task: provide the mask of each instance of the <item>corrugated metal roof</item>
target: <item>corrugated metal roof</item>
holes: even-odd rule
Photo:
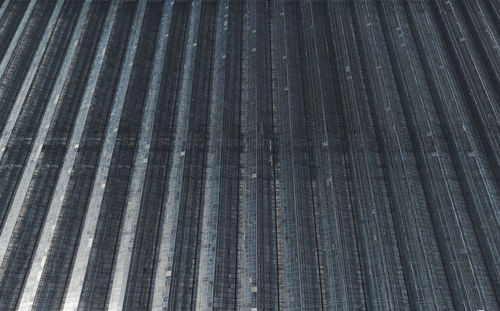
[[[0,310],[72,310],[76,309],[263,310],[500,310],[500,3],[495,0],[371,0],[125,1],[3,0],[0,5]]]

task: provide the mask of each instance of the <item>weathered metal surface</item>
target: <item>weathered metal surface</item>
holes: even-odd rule
[[[254,0],[24,1],[0,0],[0,310],[146,310],[278,310],[500,310],[500,5],[495,0],[349,0]]]

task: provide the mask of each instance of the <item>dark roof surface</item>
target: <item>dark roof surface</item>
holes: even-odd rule
[[[496,0],[376,0],[138,1],[28,1],[2,0],[0,8],[0,310],[99,310],[107,308],[114,310],[212,310],[500,310],[500,2]]]

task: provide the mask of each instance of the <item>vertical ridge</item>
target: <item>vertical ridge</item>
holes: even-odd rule
[[[69,48],[67,52],[56,81],[48,102],[48,106],[45,111],[40,125],[40,129],[35,140],[32,152],[29,159],[22,176],[20,184],[13,202],[14,206],[22,204],[28,190],[28,186],[35,188],[30,182],[35,171],[35,167],[40,159],[40,155],[44,146],[44,142],[49,130],[49,124],[53,118],[59,101],[60,94],[70,71],[70,67],[83,31],[83,26],[90,8],[90,1],[86,1],[83,5],[71,39],[68,44]],[[33,264],[41,262],[43,256],[45,256],[48,249],[48,244],[51,238],[48,229],[51,224],[46,222],[42,225],[43,229],[36,248],[28,274],[20,301],[18,306],[20,310],[30,309],[33,303],[34,298],[39,281],[36,277],[40,270]],[[51,214],[49,210],[47,217],[50,219]]]
[[[100,209],[105,189],[105,185],[110,166],[117,135],[122,110],[128,85],[136,50],[142,23],[146,6],[146,1],[141,1],[138,5],[131,28],[131,32],[128,40],[126,54],[124,58],[115,96],[113,100],[113,107],[109,119],[104,140],[103,149],[100,154],[99,165],[93,181],[93,186],[92,193],[89,199],[89,207],[86,213],[82,233],[80,240],[67,290],[68,293],[63,308],[65,310],[72,310],[77,308],[81,302],[91,248],[96,229]]]
[[[500,126],[500,109],[497,104],[500,100],[496,91],[490,81],[485,75],[486,69],[481,61],[476,48],[471,45],[471,35],[457,15],[457,10],[449,1],[445,6],[440,2],[431,2],[427,8],[432,12],[438,28],[442,33],[445,41],[445,45],[455,69],[460,77],[459,82],[467,97],[468,108],[473,116],[475,125],[478,129],[487,150],[486,156],[491,162],[492,169],[494,169],[496,175],[500,175]]]
[[[4,3],[0,9],[0,60],[2,60],[5,53],[9,47],[12,38],[15,34],[21,20],[23,18],[24,12],[28,6],[29,2],[13,1],[8,0],[4,2]],[[7,12],[5,15],[5,10]]]
[[[335,107],[339,98],[334,89],[333,71],[328,62],[331,56],[327,55],[328,51],[324,40],[326,33],[320,15],[328,9],[322,4],[309,1],[301,5],[302,14],[305,52],[307,80],[306,106],[313,121],[309,125],[313,138],[314,165],[318,195],[320,238],[320,248],[324,263],[323,273],[325,280],[325,308],[352,309],[359,309],[361,282],[356,241],[350,242],[354,233],[351,205],[348,196],[348,185],[346,167],[344,161],[343,134],[340,117]],[[327,61],[320,67],[319,59]]]
[[[154,276],[155,255],[160,232],[160,223],[165,189],[169,170],[168,166],[173,137],[174,116],[176,109],[175,105],[179,90],[181,66],[184,52],[186,32],[190,3],[186,2],[175,2],[173,10],[169,33],[169,42],[166,51],[164,70],[163,70],[157,109],[155,117],[147,169],[145,178],[143,195],[137,223],[129,277],[124,308],[129,309],[147,309],[150,304],[150,297]]]
[[[124,15],[119,5],[120,1],[96,3],[96,10],[102,10],[104,14],[100,14],[103,29],[101,38],[95,37],[94,46],[89,50],[95,52],[95,58],[91,64],[88,80],[81,81],[82,103],[77,115],[75,125],[71,132],[70,147],[67,151],[63,165],[63,173],[59,177],[54,195],[54,199],[51,203],[51,210],[60,209],[52,238],[44,269],[41,276],[42,283],[35,299],[37,306],[42,308],[46,303],[53,308],[59,309],[63,303],[65,290],[72,275],[73,261],[87,206],[87,201],[92,189],[92,183],[96,171],[98,156],[102,148],[103,138],[117,85],[125,47],[127,42],[130,23],[123,23]],[[96,35],[91,32],[89,36]]]
[[[352,164],[352,184],[358,233],[361,241],[361,253],[366,301],[366,305],[375,308],[382,308],[386,306],[394,308],[408,309],[408,302],[406,281],[401,260],[399,247],[401,242],[396,230],[395,217],[391,205],[389,187],[385,174],[383,161],[380,148],[379,126],[375,119],[370,102],[372,100],[368,87],[368,75],[361,43],[360,25],[354,10],[354,4],[343,3],[340,1],[331,5],[330,10],[333,34],[339,33],[339,42],[343,42],[337,57],[339,80],[345,83],[341,88],[342,112],[347,125],[349,157]],[[394,291],[394,286],[400,288],[399,292]],[[362,105],[355,105],[356,101],[361,101]],[[336,26],[334,21],[339,21]],[[357,88],[361,91],[357,94]]]
[[[137,26],[137,39],[132,46],[137,46],[135,53],[130,59],[130,64],[125,57],[125,65],[131,66],[127,85],[123,87],[125,94],[123,98],[123,106],[121,110],[119,124],[116,130],[115,144],[109,164],[109,169],[107,173],[105,189],[102,197],[88,262],[79,307],[91,310],[109,308],[110,288],[114,275],[113,268],[118,260],[119,236],[131,183],[130,179],[137,150],[141,121],[145,108],[145,101],[155,49],[158,31],[160,25],[162,2],[146,2],[144,11],[133,3],[124,3],[127,19],[131,20],[135,9],[139,10],[143,22],[132,26],[131,31]]]
[[[168,185],[166,189],[166,201],[162,207],[165,211],[162,216],[161,233],[160,233],[156,266],[154,273],[152,296],[152,309],[166,309],[169,305],[169,295],[171,283],[171,274],[173,262],[173,252],[175,248],[175,236],[179,210],[179,203],[184,166],[185,152],[187,141],[185,134],[189,128],[188,117],[192,99],[193,75],[193,71],[197,50],[196,50],[200,21],[201,0],[192,2],[189,15],[187,39],[185,43],[182,72],[180,77],[181,81],[179,97],[176,102],[176,113],[174,129],[175,134],[171,154],[169,165],[172,169],[167,177],[168,179]]]
[[[494,235],[499,233],[494,228],[498,218],[495,214],[493,206],[499,205],[498,193],[495,186],[494,170],[490,169],[485,147],[475,123],[474,118],[467,108],[468,102],[471,98],[460,89],[460,78],[455,75],[452,61],[446,52],[445,44],[433,24],[429,14],[423,14],[428,8],[423,8],[419,5],[412,5],[406,4],[405,6],[416,41],[417,48],[423,64],[425,73],[428,77],[434,100],[434,107],[443,129],[442,133],[449,146],[451,158],[457,171],[466,201],[467,209],[474,225],[474,230],[488,266],[489,274],[493,279],[498,266],[498,260],[494,260],[497,249]],[[457,294],[458,300],[462,300],[462,295]]]
[[[242,15],[243,4],[239,2],[225,2],[221,1],[218,15],[212,90],[212,101],[211,105],[207,162],[207,171],[205,177],[205,190],[200,254],[197,299],[197,309],[208,309],[212,307],[216,309],[236,309],[236,287],[238,231],[239,172],[240,134],[241,74],[241,53]]]
[[[225,74],[227,50],[229,9],[229,4],[227,0],[217,1],[217,9],[215,43],[212,77],[209,119],[207,150],[207,159],[204,187],[202,223],[199,265],[200,265],[197,286],[197,294],[196,309],[209,310],[216,308],[215,301],[216,256],[218,261],[222,259],[217,256],[218,247],[219,225],[218,217],[224,207],[221,203],[222,184],[221,180],[222,176],[221,172],[223,164],[222,159],[223,131],[224,130],[225,94],[226,75]]]
[[[277,203],[278,212],[278,238],[281,244],[278,255],[283,261],[279,271],[280,293],[280,307],[292,310],[305,309],[321,309],[320,269],[318,262],[316,234],[314,226],[314,206],[308,150],[307,124],[304,115],[302,78],[300,72],[299,46],[297,12],[298,4],[285,1],[277,1],[273,6],[273,36],[277,36],[273,42],[273,57],[275,69],[273,74],[276,105],[277,110],[275,128],[279,148],[277,160],[277,174],[280,198]],[[277,40],[281,35],[284,40]]]
[[[85,74],[78,78],[72,73],[83,64],[79,61],[85,52],[85,50],[82,45],[93,39],[97,45],[97,38],[90,39],[89,37],[96,34],[90,34],[86,24],[85,29],[78,47],[73,61],[70,66],[70,76],[65,82],[59,98],[59,105],[56,111],[55,122],[53,122],[49,131],[53,137],[49,137],[46,141],[42,151],[44,159],[49,159],[52,163],[42,163],[40,169],[36,172],[38,174],[45,171],[50,172],[51,167],[61,167],[61,173],[51,178],[57,178],[57,182],[53,181],[54,185],[53,192],[50,203],[47,204],[49,209],[46,219],[45,227],[48,231],[42,235],[40,243],[48,249],[38,249],[44,254],[41,258],[37,255],[34,259],[33,265],[39,269],[36,277],[42,284],[37,285],[38,290],[45,288],[43,285],[46,279],[45,275],[47,266],[50,266],[51,253],[44,253],[52,249],[53,242],[52,238],[55,234],[57,240],[56,222],[59,226],[58,220],[59,212],[63,203],[64,193],[71,173],[74,157],[78,148],[78,143],[81,140],[78,134],[83,127],[85,117],[82,118],[83,112],[88,107],[89,95],[89,89],[87,88],[87,95],[83,96],[85,84],[87,79]],[[74,100],[81,100],[81,105],[72,107],[72,95]],[[57,281],[52,284],[55,293],[60,285]],[[60,160],[53,160],[47,155],[54,154],[59,155],[54,158]],[[95,66],[93,71],[90,75],[96,75]],[[98,7],[91,12],[97,11],[103,7]],[[71,148],[66,149],[67,142]],[[78,109],[81,112],[75,117]],[[33,290],[33,295],[37,293],[36,289]],[[35,306],[39,300],[35,298]],[[74,121],[74,126],[68,123]],[[61,146],[65,153],[61,153]],[[90,65],[90,62],[88,62],[87,69]],[[87,25],[91,20],[87,20]],[[102,35],[106,38],[106,34]]]
[[[161,76],[165,62],[165,57],[167,46],[167,39],[171,29],[170,25],[172,18],[172,14],[174,1],[163,2],[162,14],[162,18],[160,22],[160,29],[155,49],[153,65],[151,76],[148,83],[148,91],[143,115],[141,121],[141,125],[137,147],[136,156],[134,159],[133,170],[131,174],[130,187],[127,196],[125,213],[118,244],[117,261],[113,268],[113,276],[109,301],[109,309],[118,310],[123,309],[133,247],[135,236],[134,230],[137,225],[137,219],[139,215],[140,202],[143,194],[142,189],[144,182],[147,166],[152,135],[154,117],[157,107],[159,92],[159,87],[157,86],[161,81]]]
[[[452,159],[442,132],[439,120],[433,106],[426,104],[432,102],[426,81],[419,83],[410,77],[405,79],[400,77],[399,83],[403,96],[407,96],[404,107],[410,127],[410,131],[413,136],[417,158],[421,162],[420,166],[425,189],[430,203],[439,208],[432,208],[431,213],[438,223],[436,232],[442,255],[446,262],[452,260],[460,263],[460,277],[446,265],[446,270],[453,295],[455,307],[460,305],[464,298],[468,295],[478,295],[473,293],[476,286],[472,286],[470,281],[459,280],[468,276],[468,266],[467,261],[473,261],[475,266],[481,265],[481,250],[472,251],[464,256],[457,255],[460,250],[453,249],[448,240],[465,236],[463,247],[473,250],[477,243],[474,238],[474,229],[471,225],[467,211],[467,203],[461,188],[459,177],[455,171]],[[393,61],[400,66],[399,72],[403,72],[402,68],[412,68],[419,77],[423,76],[423,72],[418,62],[418,58],[414,57],[406,61],[402,57]],[[404,36],[402,46],[410,51],[404,54],[409,55],[416,49],[413,42],[407,26],[403,26],[401,32]],[[397,3],[392,6],[387,5],[386,10],[397,10]],[[456,288],[462,286],[466,288],[460,293],[456,294]],[[460,229],[442,231],[447,226]],[[464,261],[460,259],[454,260],[449,257],[457,258],[470,257]],[[448,234],[451,236],[445,240],[440,238]],[[448,212],[450,204],[452,208],[453,214]],[[414,101],[419,97],[421,105]],[[394,40],[392,46],[399,46]],[[414,94],[418,90],[422,95]],[[397,18],[404,18],[402,14]],[[456,242],[452,245],[461,245]],[[407,63],[413,60],[413,64]],[[405,70],[407,76],[409,71]],[[398,9],[403,10],[402,6]],[[472,238],[470,233],[472,229]]]
[[[22,39],[29,41],[29,45],[24,42],[12,42],[11,46],[20,46],[6,75],[1,75],[0,94],[0,109],[4,112],[0,114],[0,171],[0,183],[5,185],[0,191],[0,229],[3,233],[5,218],[9,210],[13,196],[18,184],[19,178],[22,173],[27,154],[29,151],[34,133],[29,131],[18,136],[14,135],[11,141],[11,136],[16,127],[30,127],[31,124],[23,124],[22,119],[17,120],[29,92],[36,92],[36,88],[32,90],[32,84],[45,52],[46,46],[52,35],[52,31],[57,19],[58,14],[62,6],[62,1],[58,1],[58,10],[52,11],[48,8],[37,8],[36,13],[41,16],[31,19],[27,30],[31,35],[35,28],[33,24],[37,21],[43,23],[43,17],[47,20],[51,17],[50,24],[44,32],[32,61],[26,61],[22,62],[23,58],[33,56],[34,51],[30,51],[31,44],[38,44],[37,40],[26,34]],[[3,259],[10,237],[11,227],[5,231],[9,234],[0,234],[0,259]],[[27,109],[32,106],[27,105],[23,116],[28,117],[36,113]],[[45,82],[38,79],[36,85]],[[6,150],[11,152],[4,157]],[[10,222],[9,226],[13,227],[15,223]],[[35,106],[42,109],[44,105]],[[22,83],[12,83],[16,80]]]
[[[58,0],[51,14],[44,31],[41,40],[31,61],[28,69],[24,78],[23,83],[17,94],[12,99],[14,102],[11,107],[8,118],[4,118],[0,124],[0,130],[3,134],[0,138],[0,159],[2,159],[6,149],[6,147],[20,112],[27,97],[28,93],[38,71],[39,66],[45,54],[46,48],[58,20],[59,14],[63,6],[64,2],[63,0]],[[2,83],[8,82],[2,72],[1,77],[2,77]],[[3,62],[0,65],[0,73],[3,69],[2,67]],[[36,21],[33,17],[29,22]],[[49,10],[42,10],[45,14]],[[6,74],[10,74],[9,70]],[[11,51],[7,51],[8,54]]]
[[[9,182],[13,184],[19,183],[17,189],[12,186],[11,201],[7,216],[4,220],[0,242],[2,246],[0,253],[2,264],[0,276],[2,303],[5,308],[11,308],[15,306],[21,293],[22,287],[34,248],[37,241],[40,226],[45,212],[43,204],[47,197],[43,197],[45,193],[39,194],[37,202],[42,207],[32,206],[29,201],[29,196],[25,199],[37,161],[51,122],[54,105],[54,100],[50,97],[52,92],[57,86],[57,77],[66,54],[66,45],[70,43],[76,19],[80,13],[81,6],[79,3],[63,5],[55,16],[57,16],[52,32],[45,51],[40,61],[40,67],[36,69],[36,74],[26,96],[22,111],[12,130],[12,134],[2,164],[24,163],[23,169],[17,175],[11,174]],[[71,61],[71,55],[67,55],[67,60]],[[75,38],[72,44],[79,38]],[[20,230],[24,234],[19,234]]]
[[[484,1],[479,2],[476,0],[469,1],[457,0],[450,0],[450,6],[458,7],[457,17],[460,16],[471,35],[473,41],[478,53],[479,59],[484,65],[484,68],[487,76],[491,82],[496,93],[500,97],[500,34],[492,27],[490,19],[484,6]]]
[[[3,15],[4,15],[7,8],[10,5],[11,1],[12,0],[7,0],[3,2],[0,7],[0,20],[2,19]]]
[[[170,302],[168,308],[172,310],[183,309],[194,309],[197,301],[199,276],[200,270],[204,268],[200,263],[200,254],[202,222],[202,217],[205,207],[203,201],[204,185],[203,181],[207,170],[207,155],[209,124],[211,101],[211,90],[213,64],[215,57],[215,42],[217,7],[217,3],[210,1],[202,1],[200,16],[200,31],[198,35],[197,45],[200,52],[196,56],[194,71],[196,75],[193,81],[191,109],[189,119],[188,144],[185,151],[186,157],[186,166],[183,173],[180,207],[180,219],[177,225],[177,229],[172,270],[172,283],[169,294]]]
[[[16,29],[11,41],[10,42],[7,49],[3,55],[2,54],[2,59],[0,63],[0,77],[2,80],[2,84],[5,83],[4,79],[5,79],[4,75],[7,68],[10,65],[12,56],[19,43],[19,39],[22,35],[26,36],[25,32],[28,31],[29,34],[29,29],[24,28],[29,28],[30,24],[28,21],[38,1],[34,1],[30,1],[17,28]],[[3,89],[1,94],[5,92]],[[3,124],[4,120],[2,123],[2,130],[3,128]],[[28,24],[28,27],[25,26]]]
[[[272,102],[272,84],[270,16],[271,7],[269,1],[256,1],[254,6],[251,1],[247,1],[244,16],[242,84],[242,95],[241,118],[242,140],[240,179],[240,210],[239,219],[240,227],[238,240],[239,246],[238,260],[239,262],[237,307],[254,310],[266,309],[278,309],[279,298],[278,293],[276,235],[274,176],[274,155]]]

